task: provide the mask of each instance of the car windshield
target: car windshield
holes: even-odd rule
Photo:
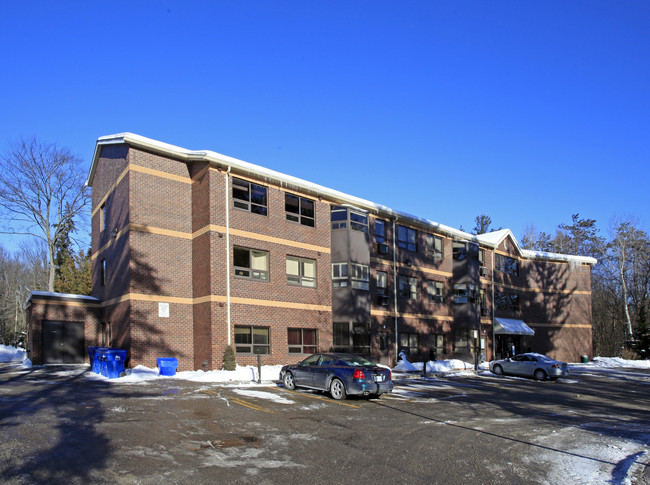
[[[351,366],[374,366],[375,364],[367,359],[359,356],[351,355],[342,355],[344,356],[339,356],[339,360],[344,363]]]

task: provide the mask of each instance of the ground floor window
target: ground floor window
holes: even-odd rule
[[[428,337],[429,340],[428,345],[431,360],[434,360],[445,353],[445,334],[430,334]]]
[[[466,329],[454,329],[454,353],[474,353],[476,349],[476,340],[474,337],[474,330]]]
[[[370,354],[370,327],[369,323],[355,322],[333,322],[333,347],[336,352],[348,352],[360,354]]]
[[[414,355],[419,352],[418,335],[417,333],[411,333],[401,332],[399,334],[400,350],[404,351],[409,355]]]
[[[314,329],[288,328],[288,349],[289,353],[302,353],[309,354],[317,352],[317,331]]]
[[[270,354],[270,331],[268,327],[240,326],[235,326],[235,341],[236,353],[241,354]]]

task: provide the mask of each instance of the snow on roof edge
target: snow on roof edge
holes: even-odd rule
[[[99,146],[124,143],[148,148],[158,152],[170,154],[189,160],[205,160],[219,163],[261,176],[277,180],[281,184],[291,185],[347,203],[391,216],[397,220],[403,218],[424,226],[433,228],[440,232],[463,240],[476,242],[491,247],[496,248],[506,236],[510,235],[521,255],[527,259],[550,259],[554,260],[583,262],[592,265],[598,263],[595,258],[527,250],[521,248],[510,228],[479,235],[475,235],[426,219],[403,212],[397,211],[385,206],[329,188],[286,174],[209,150],[190,150],[128,132],[116,134],[99,137],[97,141],[89,174],[86,184],[91,186],[99,154]]]

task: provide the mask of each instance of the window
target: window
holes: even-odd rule
[[[503,292],[495,292],[495,306],[497,310],[501,311],[516,312],[520,312],[520,298],[518,294],[507,293]]]
[[[105,203],[101,205],[99,213],[100,219],[100,232],[103,232],[106,228],[106,205]]]
[[[369,266],[356,263],[332,263],[332,275],[333,287],[344,287],[351,286],[352,288],[364,290],[369,290]]]
[[[399,334],[400,350],[404,351],[408,354],[417,354],[419,351],[418,338],[418,334],[414,333],[409,333],[403,332]]]
[[[106,282],[106,260],[102,258],[101,262],[100,271],[100,284],[101,286],[105,286]]]
[[[454,284],[454,303],[459,304],[463,304],[468,302],[468,284]]]
[[[368,323],[354,322],[333,322],[333,343],[334,351],[339,352],[350,352],[360,354],[370,354],[370,326]]]
[[[407,249],[408,251],[417,252],[417,231],[413,229],[398,225],[397,228],[397,239],[399,248]]]
[[[269,327],[239,326],[235,326],[235,344],[236,352],[242,354],[270,354],[270,350]]]
[[[443,258],[443,239],[439,236],[435,236],[431,234],[426,234],[426,244],[427,254],[437,259]]]
[[[369,290],[369,266],[356,263],[351,263],[350,266],[351,285],[353,289],[354,288],[364,290]]]
[[[266,216],[268,213],[268,206],[267,187],[243,180],[236,178],[232,178],[232,194],[234,201],[234,207],[252,212],[258,214]]]
[[[479,249],[478,254],[478,260],[481,265],[484,265],[484,261],[485,257],[484,253],[485,253],[483,249]]]
[[[383,296],[387,295],[387,274],[386,272],[378,271],[376,276],[377,294]]]
[[[348,287],[348,263],[332,263],[332,275],[333,287]]]
[[[398,293],[400,297],[414,300],[418,300],[417,282],[417,278],[413,277],[405,276],[398,276]]]
[[[479,299],[479,289],[476,285],[472,284],[454,284],[454,303],[461,304],[470,302],[473,303],[478,303]]]
[[[375,222],[375,238],[377,243],[385,243],[386,241],[386,222],[383,220],[377,219]]]
[[[518,263],[516,259],[499,254],[496,254],[495,259],[495,270],[511,275],[518,276]]]
[[[438,356],[445,354],[445,334],[430,334],[428,337],[428,345],[430,354],[433,353],[433,357],[434,359]]]
[[[236,276],[247,278],[267,281],[269,278],[269,252],[237,247],[234,247],[233,251],[234,261],[234,271]]]
[[[310,287],[316,287],[316,261],[311,259],[301,258],[291,256],[287,256],[286,265],[287,283],[291,285]]]
[[[463,329],[454,329],[454,352],[463,353],[474,353],[476,349],[476,339],[473,337],[475,330]]]
[[[439,303],[444,303],[444,282],[429,280],[427,285],[429,300]]]
[[[453,259],[458,260],[464,260],[467,256],[467,250],[466,243],[462,242],[453,242],[452,248],[453,250]]]
[[[312,354],[317,352],[317,331],[314,329],[288,328],[288,353],[297,353]]]
[[[351,210],[349,211],[350,221],[350,225],[351,229],[366,233],[368,232],[368,218],[367,214]]]
[[[314,202],[313,200],[286,193],[285,196],[285,203],[286,219],[293,222],[297,222],[303,225],[314,227],[315,215],[314,206]]]
[[[348,223],[351,229],[354,230],[366,233],[368,232],[368,218],[367,213],[347,207],[339,206],[332,206],[331,211],[331,215],[332,229],[342,229],[348,227]]]

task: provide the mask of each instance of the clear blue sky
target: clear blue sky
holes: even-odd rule
[[[484,213],[520,237],[527,223],[549,233],[576,213],[595,219],[605,232],[613,215],[634,215],[646,229],[650,197],[650,1],[634,1],[293,1],[113,1],[0,2],[0,147],[22,134],[69,147],[89,164],[97,137],[128,131],[191,149],[210,149],[451,226],[472,230],[475,215]]]

